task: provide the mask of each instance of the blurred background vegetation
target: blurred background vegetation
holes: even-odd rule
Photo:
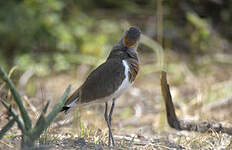
[[[207,119],[227,122],[231,123],[232,113],[231,109],[232,103],[218,104],[218,102],[231,101],[232,91],[232,0],[112,0],[0,0],[0,64],[9,74],[26,103],[26,108],[31,110],[30,116],[36,120],[40,110],[46,105],[46,101],[52,101],[51,105],[59,98],[68,84],[72,84],[72,91],[79,87],[86,78],[89,71],[105,60],[113,45],[120,39],[123,32],[128,26],[133,25],[140,27],[143,34],[141,43],[138,50],[142,66],[134,86],[118,99],[114,115],[114,126],[116,134],[123,135],[130,133],[141,135],[147,134],[152,135],[170,129],[165,122],[165,111],[160,91],[160,83],[159,76],[160,66],[164,65],[168,73],[168,79],[178,116],[185,116],[200,120]],[[102,141],[106,140],[107,127],[104,121],[102,113],[104,105],[87,106],[91,108],[81,112],[82,124],[80,122],[80,137],[87,137],[92,141]],[[71,127],[70,122],[74,122],[72,128],[78,128],[78,121],[79,109],[68,118],[60,115],[54,123],[65,120],[71,121],[59,128],[59,132],[66,133]],[[0,82],[0,98],[5,92],[8,97],[8,102],[12,101],[1,79]],[[57,132],[52,127],[41,137],[42,143],[46,143],[47,136],[55,136],[49,132]],[[191,144],[196,139],[191,131],[188,136],[194,136],[190,138],[183,138],[176,140]],[[105,125],[105,129],[100,135],[97,129]],[[159,45],[156,41],[162,41],[163,53]],[[162,39],[157,38],[163,29]],[[220,141],[217,137],[211,146]],[[12,130],[10,137],[18,132]],[[3,111],[0,115],[0,121],[4,113]],[[211,145],[203,142],[199,142],[205,145]],[[193,149],[202,149],[200,146]]]
[[[156,27],[157,21],[157,4],[156,0],[97,0],[99,1],[91,0],[67,0],[63,1],[59,0],[0,0],[0,64],[9,69],[16,65],[18,66],[19,70],[25,71],[29,69],[33,69],[37,75],[42,76],[57,72],[66,71],[79,64],[88,64],[94,66],[100,58],[105,58],[109,52],[113,44],[119,40],[122,32],[126,28],[130,25],[135,25],[140,27],[143,33],[155,39],[157,35]],[[231,52],[232,28],[232,0],[193,0],[183,1],[171,0],[173,1],[163,0],[163,18],[164,40],[163,44],[165,48],[175,50],[181,53],[192,55],[215,53],[219,51],[226,52]]]

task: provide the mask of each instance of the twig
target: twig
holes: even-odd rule
[[[24,100],[27,102],[30,107],[32,111],[36,116],[37,119],[39,116],[38,110],[36,108],[29,100],[27,96],[23,96]]]
[[[13,148],[15,147],[11,145],[6,143],[1,140],[0,139],[0,143],[1,143],[8,146],[9,148]]]
[[[163,13],[162,0],[157,0],[157,39],[161,46],[164,44],[162,44],[163,42]]]

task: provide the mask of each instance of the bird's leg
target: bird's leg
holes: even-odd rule
[[[111,126],[112,116],[115,104],[115,100],[114,98],[112,104],[109,115],[109,120]]]
[[[111,129],[111,126],[112,116],[115,104],[115,99],[113,99],[112,105],[110,110],[109,117],[109,123]],[[113,147],[115,145],[114,142],[113,134],[111,134],[112,143]]]
[[[110,124],[108,114],[108,104],[109,103],[105,102],[105,111],[104,116],[107,123],[107,124],[109,131],[109,135],[108,140],[109,138],[108,143],[108,147],[110,147],[111,143],[111,141],[112,133]]]

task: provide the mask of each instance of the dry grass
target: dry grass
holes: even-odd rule
[[[179,149],[183,148],[190,149],[232,149],[232,136],[224,134],[216,133],[213,131],[206,133],[181,132],[171,129],[166,122],[164,105],[162,105],[163,101],[160,92],[159,73],[145,74],[141,73],[134,86],[125,94],[118,99],[116,103],[116,107],[113,118],[113,131],[117,145],[117,149]],[[212,104],[223,98],[229,97],[232,93],[232,65],[227,63],[220,62],[210,57],[200,56],[194,58],[194,63],[186,56],[180,56],[173,52],[168,52],[165,57],[167,61],[168,79],[170,82],[171,90],[178,115],[185,118],[199,120],[213,120],[222,122],[232,124],[231,116],[232,114],[231,106],[219,108],[215,111],[207,108]],[[68,115],[60,114],[53,124],[41,137],[38,143],[42,144],[44,148],[57,149],[107,149],[108,130],[103,117],[104,105],[100,104],[85,107],[81,109],[81,116],[79,110],[73,111]],[[88,66],[82,65],[72,72],[63,74],[56,74],[43,78],[32,78],[26,86],[25,91],[26,95],[33,95],[28,97],[30,104],[26,103],[29,110],[31,110],[31,116],[36,117],[36,112],[39,112],[44,104],[49,100],[54,103],[61,95],[63,91],[68,84],[72,84],[73,90],[81,84],[90,70]],[[1,141],[0,147],[6,149],[15,149],[18,145],[20,138],[20,134],[15,125],[14,127]],[[149,54],[148,58],[145,54],[141,58],[143,65],[152,62],[153,57]],[[6,120],[3,114],[0,121],[0,126],[4,125]],[[76,113],[80,118],[72,120]],[[36,89],[34,93],[30,93],[32,88]],[[36,109],[31,109],[33,105]]]

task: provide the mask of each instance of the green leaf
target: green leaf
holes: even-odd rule
[[[15,118],[13,119],[12,119],[4,126],[0,132],[0,139],[4,136],[7,131],[13,126],[15,122]]]
[[[53,112],[50,112],[48,116],[47,115],[46,120],[47,126],[51,124],[50,123],[54,120],[56,116],[61,110],[64,105],[64,103],[71,89],[71,85],[69,85],[67,89],[66,88],[65,92],[61,98],[54,107],[52,111]]]
[[[9,104],[7,104],[4,100],[0,99],[0,100],[5,107],[10,113],[13,117],[17,123],[19,128],[21,129],[22,133],[23,133],[27,132],[25,130],[24,123],[22,119],[16,112],[13,108],[11,108]]]
[[[28,130],[30,130],[32,126],[32,124],[28,114],[24,106],[21,98],[15,87],[13,83],[8,77],[6,73],[0,65],[0,75],[2,78],[6,83],[9,87],[13,96],[14,96],[14,99],[19,108],[20,112],[22,116],[23,122],[24,120],[25,128]]]
[[[47,111],[48,105],[49,107],[49,102],[47,102],[47,103],[43,109],[39,118],[36,123],[35,128],[39,128],[38,127],[40,128],[42,123],[43,124],[45,125],[45,120],[44,115]]]

